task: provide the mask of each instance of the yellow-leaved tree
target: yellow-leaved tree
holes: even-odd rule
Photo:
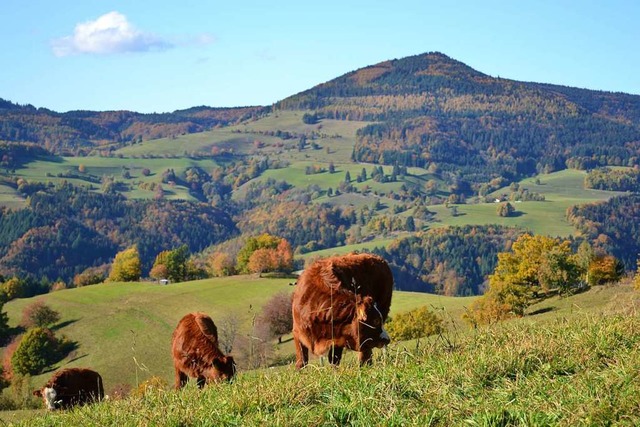
[[[109,281],[130,282],[139,280],[141,276],[141,263],[139,254],[136,244],[116,254],[108,279]]]
[[[511,252],[498,253],[498,262],[493,274],[489,276],[489,287],[486,293],[472,304],[464,317],[473,324],[490,323],[514,316],[523,316],[529,305],[536,300],[550,293],[566,293],[580,286],[581,269],[577,264],[569,242],[547,236],[523,234],[513,243]]]

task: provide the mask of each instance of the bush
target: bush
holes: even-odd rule
[[[59,313],[41,301],[37,301],[25,307],[22,313],[22,325],[28,328],[39,327],[44,328],[56,323],[60,320],[60,313]]]
[[[442,319],[439,318],[425,306],[407,312],[396,315],[393,319],[387,322],[386,328],[391,337],[395,340],[406,340],[419,338],[437,334],[442,331]]]

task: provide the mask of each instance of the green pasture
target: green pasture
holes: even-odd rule
[[[18,195],[15,189],[9,186],[0,184],[0,205],[12,209],[20,209],[26,207],[26,202],[24,198]]]
[[[541,175],[521,181],[519,186],[544,195],[545,201],[510,202],[516,210],[516,214],[511,217],[500,217],[497,213],[498,207],[505,202],[495,203],[465,204],[456,205],[457,215],[453,216],[451,208],[444,205],[429,206],[429,210],[436,212],[435,222],[428,225],[432,228],[451,226],[495,224],[520,227],[533,233],[565,237],[575,233],[575,228],[566,220],[566,212],[569,207],[581,204],[603,201],[622,193],[598,190],[585,189],[583,184],[586,173],[578,170],[565,170],[558,172]],[[504,194],[510,194],[509,188],[503,188],[492,193],[491,197],[498,197]],[[538,178],[539,184],[535,183]]]
[[[270,279],[251,276],[229,277],[166,285],[146,282],[138,283],[110,283],[60,291],[32,298],[12,300],[4,306],[13,327],[20,324],[22,309],[37,300],[44,302],[63,315],[55,332],[61,334],[78,343],[78,349],[55,367],[92,367],[101,373],[108,390],[119,384],[135,385],[152,376],[161,377],[171,384],[173,380],[173,370],[170,353],[171,335],[178,321],[184,314],[195,311],[202,311],[209,314],[220,327],[223,321],[233,319],[243,336],[250,334],[251,324],[260,313],[265,302],[277,292],[293,292],[292,279]],[[415,294],[394,292],[392,313],[406,310],[435,301],[443,301],[447,304],[458,300],[426,294]],[[289,337],[275,352],[284,356],[294,354],[293,344]],[[42,384],[51,373],[45,373],[32,379],[34,385]],[[453,304],[455,310],[459,310],[458,304]],[[240,357],[239,369],[243,369]]]
[[[281,159],[292,161],[320,161],[349,162],[355,140],[356,130],[368,124],[367,122],[332,120],[327,119],[313,125],[303,124],[302,119],[304,112],[290,111],[281,111],[256,120],[244,122],[240,124],[204,132],[146,141],[119,149],[117,153],[129,157],[139,155],[168,155],[183,156],[194,152],[209,153],[213,150],[219,150],[238,155],[261,155],[276,156]],[[307,135],[316,134],[315,140],[309,137],[306,149],[298,150],[298,137],[286,139],[264,133],[278,131]],[[318,149],[311,149],[311,142],[318,144]],[[262,142],[259,148],[255,141]]]
[[[198,391],[192,383],[178,392],[161,387],[123,400],[113,399],[88,407],[54,413],[38,410],[1,412],[0,421],[28,426],[73,425],[222,425],[335,425],[339,424],[376,425],[471,425],[476,426],[545,425],[637,425],[640,419],[638,383],[635,379],[639,368],[640,320],[636,311],[640,298],[629,283],[599,287],[567,298],[554,298],[529,308],[529,316],[478,329],[454,326],[440,336],[409,342],[392,343],[385,351],[374,351],[373,367],[358,368],[350,356],[336,369],[314,364],[298,372],[291,366],[240,372],[232,384],[212,384]],[[391,314],[427,304],[446,320],[457,318],[474,298],[451,298],[420,294],[395,292]],[[60,291],[66,305],[79,307],[92,302],[101,311],[102,299],[81,298],[69,291]],[[123,303],[133,296],[117,284],[104,298],[112,303]],[[163,334],[168,333],[179,315],[160,305],[157,318],[171,317]],[[121,350],[112,346],[112,338],[104,338],[98,351],[102,355]],[[238,277],[216,281],[221,286],[237,286]],[[286,285],[271,285],[257,278],[256,287],[265,285],[273,291]],[[146,327],[146,335],[157,333],[142,321],[135,328]],[[133,362],[120,365],[118,375],[123,375]],[[185,286],[210,286],[210,281],[183,284]],[[107,391],[114,377],[104,375]],[[128,354],[141,343],[129,344]],[[33,379],[34,384],[44,380],[44,375]],[[16,301],[7,305],[15,313]],[[161,345],[169,349],[165,338]]]

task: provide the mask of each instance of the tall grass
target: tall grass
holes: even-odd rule
[[[40,426],[75,425],[165,425],[170,426],[233,425],[421,425],[517,426],[636,425],[640,424],[640,316],[587,315],[569,320],[563,318],[538,324],[516,322],[477,331],[469,335],[440,336],[411,346],[393,345],[383,354],[378,351],[372,367],[358,368],[353,360],[336,369],[312,365],[298,372],[291,366],[281,368],[243,373],[231,384],[216,384],[199,391],[192,384],[182,391],[152,390],[139,397],[107,402],[63,413],[50,414],[24,421],[22,425]]]

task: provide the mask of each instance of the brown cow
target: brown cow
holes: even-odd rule
[[[203,313],[197,312],[185,315],[179,322],[173,334],[172,341],[172,353],[175,371],[175,386],[178,390],[187,383],[189,377],[197,378],[197,385],[201,388],[209,381],[230,380],[235,373],[235,364],[232,356],[226,356],[219,350],[217,329],[211,318]]]
[[[390,269],[385,260],[378,256],[369,254],[351,254],[318,260],[303,272],[299,279],[293,295],[292,307],[293,321],[293,334],[296,350],[296,368],[301,368],[308,363],[309,349],[313,354],[321,355],[329,351],[329,363],[339,365],[344,347],[359,352],[360,364],[370,363],[373,348],[386,346],[391,339],[383,327],[390,308],[393,285],[393,277]]]
[[[102,378],[98,373],[92,370],[83,368],[67,368],[56,372],[50,380],[45,385],[42,389],[33,391],[33,394],[43,398],[46,408],[50,410],[59,409],[66,409],[76,405],[81,405],[95,401],[99,401],[104,399],[104,392]]]

